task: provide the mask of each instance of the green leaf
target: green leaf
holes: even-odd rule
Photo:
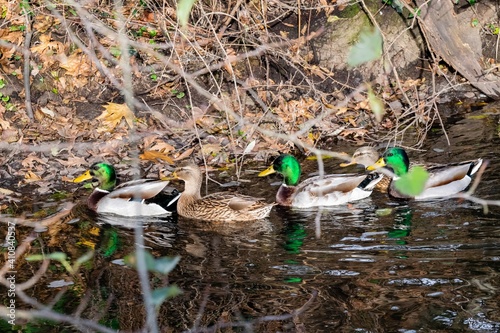
[[[372,86],[368,86],[368,99],[371,109],[375,116],[376,122],[379,123],[381,122],[383,117],[385,113],[384,103],[376,96],[371,87]]]
[[[376,216],[387,216],[391,214],[393,210],[392,208],[385,208],[381,209],[377,209],[375,212]]]
[[[175,256],[177,257],[162,257],[156,260],[155,259],[154,267],[150,270],[163,274],[167,274],[171,272],[176,266],[180,260],[180,256]]]
[[[114,47],[114,46],[110,48],[110,52],[114,57],[118,57],[121,56],[121,49],[117,47]]]
[[[173,270],[180,260],[180,256],[172,257],[162,257],[156,260],[149,252],[145,252],[145,257],[146,267],[148,271],[154,272],[162,274],[167,274]],[[136,253],[124,257],[124,260],[127,265],[136,268],[137,266],[137,260]]]
[[[402,2],[399,0],[394,0],[390,2],[393,9],[394,8],[397,12],[401,14],[403,10],[404,6]]]
[[[137,268],[137,256],[136,252],[126,256],[124,259],[125,264],[131,267],[136,268]],[[154,257],[148,252],[144,252],[144,255],[147,269],[149,270],[149,267],[153,267],[154,265]]]
[[[65,253],[61,252],[55,252],[45,255],[33,255],[26,257],[27,262],[28,261],[38,261],[46,259],[49,259],[59,261],[63,266],[69,273],[73,274],[75,270],[73,269],[67,260],[67,256]]]
[[[196,0],[179,0],[177,8],[177,15],[178,21],[181,27],[185,27],[187,24],[191,10]]]
[[[81,264],[82,264],[92,259],[94,255],[94,251],[89,251],[77,259],[75,265],[77,269]]]
[[[414,11],[409,13],[408,18],[410,19],[415,17],[419,17],[421,14],[421,10],[419,9],[415,9]]]
[[[152,291],[152,298],[153,304],[157,307],[161,305],[166,299],[174,297],[182,293],[182,289],[181,291],[176,285],[172,285],[167,287],[156,289]]]
[[[55,252],[46,255],[45,258],[59,261],[61,262],[66,260],[67,259],[67,255],[65,253],[61,252]]]
[[[359,42],[354,45],[349,52],[348,61],[349,66],[354,67],[370,61],[375,60],[380,58],[382,54],[382,37],[378,29],[374,29],[373,31],[365,31],[361,33],[359,38]]]
[[[34,255],[30,255],[25,258],[26,261],[40,261],[45,259],[45,256],[40,254],[36,254]]]
[[[424,191],[426,183],[429,177],[428,172],[424,168],[419,166],[415,166],[406,174],[400,178],[396,180],[394,184],[396,188],[401,194],[414,197],[420,194]]]

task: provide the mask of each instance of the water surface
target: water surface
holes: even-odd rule
[[[181,255],[179,266],[167,277],[153,276],[150,281],[155,288],[175,283],[184,293],[168,301],[160,308],[158,318],[163,332],[177,332],[242,322],[250,323],[247,327],[221,328],[220,331],[281,332],[500,332],[500,209],[492,206],[486,215],[481,206],[467,201],[450,200],[426,202],[394,202],[381,193],[374,193],[370,198],[341,207],[301,210],[277,207],[267,220],[239,225],[206,223],[174,218],[148,221],[144,226],[144,243],[155,257]],[[32,252],[65,252],[74,260],[93,247],[96,251],[93,263],[85,268],[76,280],[57,264],[29,293],[47,303],[61,288],[48,288],[51,282],[59,280],[76,281],[67,290],[62,311],[72,313],[83,298],[88,304],[81,314],[87,318],[100,318],[101,323],[126,330],[140,329],[145,316],[142,298],[136,272],[124,265],[121,259],[134,250],[133,227],[138,224],[136,219],[98,219],[84,215],[77,208],[72,223],[61,223],[42,233]],[[475,195],[488,199],[500,199],[498,188],[500,165],[497,115],[485,118],[461,117],[451,122],[447,129],[452,145],[448,146],[442,133],[431,134],[423,154],[409,153],[423,161],[443,163],[483,157],[490,163]],[[240,192],[273,200],[279,177],[257,178],[248,174],[243,177],[253,180],[239,187]],[[325,170],[333,173],[346,171],[338,167],[339,160],[326,160]],[[315,171],[316,165],[314,161],[304,161],[304,176]],[[212,184],[209,191],[226,190]],[[52,331],[63,331],[61,326],[50,326]],[[341,147],[352,152],[356,147]]]

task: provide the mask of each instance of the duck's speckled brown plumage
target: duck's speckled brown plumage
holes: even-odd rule
[[[223,192],[211,194],[202,198],[200,192],[202,181],[202,173],[198,166],[190,163],[179,168],[173,173],[173,177],[184,180],[185,184],[185,189],[178,200],[177,209],[178,214],[184,217],[209,221],[250,221],[264,218],[268,216],[274,204],[267,203],[257,198],[233,193]]]
[[[376,184],[375,189],[380,192],[383,193],[387,193],[391,183],[392,179],[386,175],[384,174],[382,179]]]
[[[374,164],[381,157],[377,150],[373,147],[366,146],[357,149],[353,154],[350,163],[341,163],[340,166],[345,167],[358,164],[364,166],[365,168],[369,166]],[[376,184],[375,189],[376,190],[383,193],[387,193],[389,187],[391,183],[391,178],[386,175],[383,175],[383,178]]]

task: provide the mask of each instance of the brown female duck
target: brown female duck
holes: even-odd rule
[[[223,192],[216,193],[201,197],[200,192],[203,177],[200,168],[194,164],[187,164],[180,167],[173,172],[172,178],[177,179],[182,179],[185,183],[185,188],[180,197],[177,204],[177,211],[179,215],[189,218],[210,221],[234,221],[234,222],[255,220],[264,218],[268,216],[274,204],[267,203],[257,198],[233,193]]]

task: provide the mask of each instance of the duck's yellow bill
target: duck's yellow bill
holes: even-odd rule
[[[89,180],[93,178],[91,174],[90,175],[90,170],[87,170],[87,171],[79,176],[73,180],[74,183],[78,183],[82,182],[86,180]]]
[[[175,172],[173,172],[168,176],[160,177],[160,180],[175,180],[179,179],[179,178]]]
[[[272,174],[276,172],[274,169],[273,165],[270,166],[270,167],[263,171],[258,174],[258,177],[261,177],[266,176]]]
[[[311,155],[306,158],[306,160],[318,160],[318,159],[317,155]],[[332,158],[332,156],[326,155],[321,155],[321,159],[324,160]]]
[[[167,181],[175,180],[179,179],[175,171],[173,172],[168,176],[166,176],[160,177],[160,180]]]
[[[376,163],[367,167],[366,166],[366,170],[372,171],[382,167],[386,166],[386,165],[385,161],[383,157],[382,157],[378,159]]]

